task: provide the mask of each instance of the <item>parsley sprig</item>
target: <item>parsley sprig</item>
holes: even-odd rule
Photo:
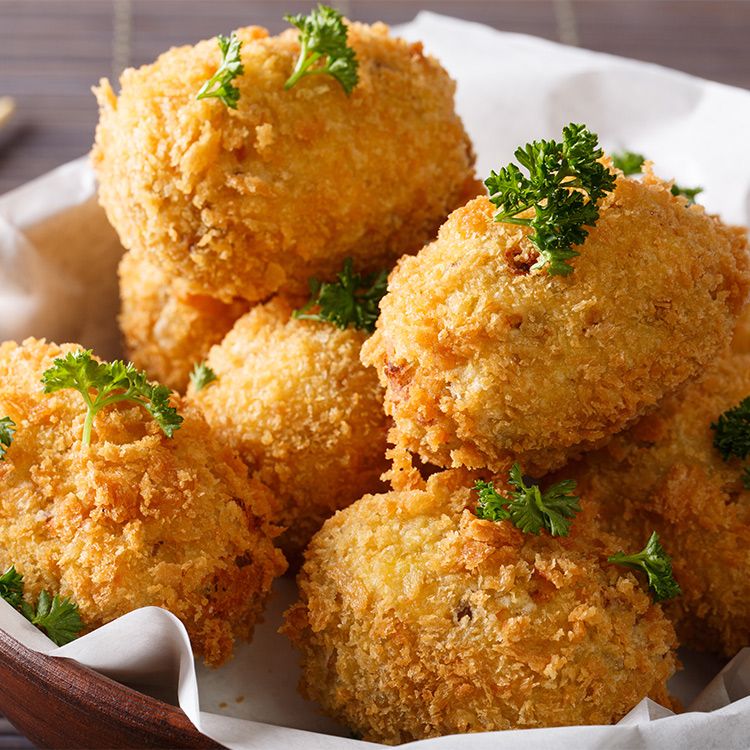
[[[625,176],[640,174],[642,170],[642,166],[646,159],[644,155],[634,152],[625,150],[620,152],[614,152],[611,156],[614,166],[622,171]]]
[[[563,142],[539,140],[518,148],[515,152],[516,159],[530,173],[527,178],[514,162],[496,172],[492,171],[485,183],[489,191],[489,199],[498,209],[494,216],[495,221],[528,226],[534,231],[529,238],[539,252],[539,258],[531,269],[546,268],[549,275],[569,275],[573,270],[568,261],[579,254],[572,246],[581,244],[587,236],[586,226],[593,227],[599,217],[597,202],[606,194],[614,189],[615,177],[599,160],[603,155],[596,134],[590,132],[584,125],[571,123],[563,129]],[[534,211],[534,216],[520,216],[530,210]]]
[[[496,521],[508,520],[525,533],[539,534],[541,529],[545,529],[553,536],[568,536],[572,520],[580,509],[579,498],[573,494],[577,484],[572,480],[565,480],[555,484],[543,492],[537,485],[528,485],[524,482],[520,464],[514,463],[509,474],[509,483],[516,489],[507,496],[500,494],[494,487],[493,483],[479,480],[474,484],[480,498],[475,514],[480,518]]]
[[[74,640],[82,630],[83,626],[78,607],[69,597],[51,596],[46,590],[42,590],[35,607],[23,599],[23,578],[12,565],[4,574],[0,575],[0,597],[20,612],[33,624],[43,630],[56,645],[61,646]]]
[[[98,412],[111,405],[123,401],[130,401],[141,404],[154,419],[166,435],[171,438],[184,420],[169,403],[171,390],[163,385],[149,383],[145,372],[137,370],[133,364],[117,360],[110,362],[99,362],[93,359],[91,350],[69,352],[65,357],[55,359],[51,367],[43,373],[42,378],[45,394],[71,388],[77,390],[81,395],[87,407],[82,439],[84,446],[90,444],[93,421]]]
[[[621,152],[613,153],[612,158],[613,164],[622,171],[625,176],[637,175],[642,173],[642,166],[646,159],[643,155],[625,150]],[[689,204],[694,204],[696,196],[703,192],[703,188],[699,187],[692,188],[682,187],[674,183],[671,188],[671,193],[676,196],[681,196],[686,198]]]
[[[240,94],[239,89],[231,83],[237,76],[244,74],[244,67],[240,56],[242,44],[233,31],[229,38],[219,34],[217,41],[222,57],[220,65],[215,74],[203,84],[196,97],[198,99],[217,98],[229,108],[236,109]]]
[[[718,450],[724,461],[728,461],[731,457],[736,457],[744,461],[750,453],[750,395],[737,405],[721,414],[716,422],[711,424],[711,428],[715,433],[713,443],[714,447]],[[742,479],[744,487],[750,490],[750,467],[745,467]]]
[[[698,187],[692,188],[684,187],[674,183],[671,188],[671,193],[676,196],[681,196],[686,198],[689,205],[696,203],[696,196],[703,192],[703,187]]]
[[[10,566],[0,577],[0,597],[19,610],[23,602],[23,578],[16,570],[14,566]]]
[[[285,89],[289,89],[305,76],[321,74],[329,75],[339,82],[348,96],[359,81],[358,62],[354,51],[347,43],[348,30],[342,19],[342,14],[330,7],[320,4],[307,16],[301,14],[284,16],[285,20],[299,29],[300,53],[293,72],[285,84]]]
[[[195,392],[198,392],[218,379],[214,371],[204,362],[200,362],[195,364],[193,369],[190,374],[190,380]]]
[[[628,555],[621,551],[608,558],[607,561],[645,572],[655,600],[660,601],[673,598],[681,594],[681,589],[673,575],[671,560],[660,543],[657,533],[653,532],[643,550],[635,554]]]
[[[15,432],[16,426],[12,419],[6,416],[0,419],[0,460],[4,460],[8,449],[12,442]]]
[[[303,307],[293,313],[294,318],[329,322],[345,330],[349,325],[372,332],[375,326],[379,313],[379,303],[387,290],[387,272],[383,271],[364,275],[354,273],[352,259],[347,257],[342,271],[337,276],[337,281],[331,283],[321,282],[314,278],[310,279],[311,298]],[[319,308],[317,313],[309,313],[310,308]]]

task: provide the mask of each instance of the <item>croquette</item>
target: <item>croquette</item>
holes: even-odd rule
[[[715,433],[711,428],[721,414],[750,395],[750,353],[731,353],[721,358],[702,378],[667,400],[652,414],[612,440],[605,449],[586,455],[579,463],[568,466],[560,473],[576,478],[583,508],[600,527],[615,532],[628,542],[630,553],[640,550],[654,529],[672,560],[675,577],[682,589],[682,595],[668,605],[667,613],[674,618],[681,643],[733,657],[741,647],[750,646],[750,491],[742,485],[744,461],[734,457],[725,462],[713,443]]]
[[[168,609],[184,622],[195,650],[211,665],[219,665],[231,656],[234,638],[250,639],[273,580],[287,568],[282,554],[271,539],[277,533],[273,495],[257,480],[249,477],[245,465],[215,437],[197,409],[175,397],[174,401],[185,421],[169,440],[143,407],[123,401],[100,411],[95,418],[91,445],[85,448],[81,438],[86,409],[80,393],[70,389],[46,395],[39,380],[54,359],[80,348],[75,345],[58,346],[29,338],[20,346],[10,341],[0,346],[0,413],[16,422],[15,436],[0,467],[0,570],[13,564],[23,576],[27,594],[36,598],[42,589],[73,598],[88,632],[138,607],[153,605]]]
[[[588,539],[574,534],[565,538],[524,534],[509,523],[478,519],[472,511],[477,502],[459,469],[433,475],[421,489],[366,496],[328,520],[310,544],[299,579],[300,599],[286,614],[283,629],[301,654],[303,693],[366,740],[393,744],[453,733],[616,722],[646,695],[670,705],[664,684],[675,668],[675,631],[633,573],[605,561],[615,541],[604,535]]]
[[[734,336],[732,340],[732,350],[738,353],[750,353],[750,305],[746,305],[742,311],[735,329]]]
[[[363,362],[376,367],[386,392],[386,410],[394,419],[393,441],[437,466],[487,468],[501,473],[516,459],[531,476],[539,476],[587,450],[600,446],[700,372],[727,346],[750,283],[746,232],[726,226],[698,205],[689,206],[648,170],[641,181],[618,176],[615,190],[602,200],[599,219],[571,263],[574,270],[567,276],[549,275],[545,268],[531,269],[537,255],[527,236],[530,228],[493,221],[494,207],[487,197],[478,197],[451,215],[436,240],[415,256],[403,258],[389,278],[388,293],[382,300],[377,330],[362,349]]]
[[[236,110],[215,99],[196,100],[201,85],[214,74],[221,59],[216,38],[169,50],[153,64],[123,72],[119,96],[105,79],[96,91],[101,114],[91,158],[99,181],[99,199],[126,249],[150,253],[169,273],[190,283],[200,292],[229,302],[236,296],[255,303],[278,291],[304,295],[309,277],[332,278],[347,256],[365,273],[388,268],[405,252],[416,252],[433,236],[449,212],[482,190],[474,176],[472,147],[454,107],[455,84],[436,60],[424,54],[421,45],[392,37],[386,25],[348,25],[348,41],[359,61],[359,82],[349,97],[331,76],[309,76],[287,91],[284,87],[300,50],[296,29],[271,37],[260,26],[238,29],[244,73],[233,80],[240,93]]]
[[[121,306],[119,321],[123,336],[126,354],[138,368],[145,370],[150,377],[181,393],[185,392],[193,366],[204,359],[211,347],[220,342],[239,317],[249,309],[249,304],[239,298],[225,303],[209,296],[191,293],[179,279],[172,278],[144,254],[127,252],[123,257],[119,267]]]
[[[384,487],[379,478],[388,466],[385,456],[388,422],[383,409],[383,393],[375,373],[359,362],[359,351],[368,333],[350,328],[343,331],[326,322],[299,320],[291,317],[292,307],[287,300],[277,298],[253,309],[237,322],[221,344],[212,348],[206,361],[218,379],[197,393],[190,387],[187,398],[201,409],[216,435],[237,451],[259,479],[273,490],[281,506],[277,522],[288,528],[278,541],[291,560],[296,559],[326,518],[367,492],[379,491]]]

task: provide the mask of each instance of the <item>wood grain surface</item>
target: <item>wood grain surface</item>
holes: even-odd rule
[[[275,32],[284,28],[283,13],[307,11],[312,3],[293,0],[0,0],[0,96],[14,96],[18,108],[10,125],[0,130],[0,194],[89,151],[97,115],[90,88],[102,77],[116,78],[124,67],[149,62],[169,46],[194,42],[247,24],[260,24]],[[503,30],[532,34],[569,44],[661,64],[732,85],[750,88],[750,0],[421,0],[341,0],[334,3],[351,18],[364,21],[406,22],[423,9],[481,22]],[[0,633],[0,708],[17,708],[13,717],[36,742],[50,743],[41,729],[53,721],[84,721],[80,711],[87,701],[81,667],[61,671],[43,657],[25,654],[29,669],[37,669],[38,695],[12,695],[20,674],[8,661],[17,651]],[[79,692],[70,703],[51,705],[52,691],[43,690],[46,679],[77,681]],[[176,746],[198,747],[178,742],[196,742],[183,714],[161,715]],[[0,750],[27,748],[34,746],[16,733],[8,721],[0,717]],[[89,742],[88,747],[116,747],[103,724],[100,735]],[[106,709],[114,713],[119,707],[109,703]],[[136,693],[127,700],[139,701]]]
[[[49,657],[27,649],[0,630],[0,707],[36,746],[46,748],[200,748],[204,750],[217,750],[222,747],[199,733],[181,710],[135,691],[94,673],[71,660]],[[0,747],[33,747],[26,740],[15,743],[7,742]]]
[[[97,115],[90,89],[101,77],[116,77],[124,67],[149,62],[170,45],[195,42],[249,23],[261,24],[276,32],[284,27],[283,13],[309,10],[310,3],[297,0],[0,0],[0,96],[13,95],[18,105],[14,123],[0,135],[0,194],[88,151]],[[730,84],[750,88],[750,0],[340,0],[335,3],[352,18],[365,21],[383,20],[392,24],[408,21],[422,8],[477,21],[505,30],[533,34],[557,41],[658,63]]]

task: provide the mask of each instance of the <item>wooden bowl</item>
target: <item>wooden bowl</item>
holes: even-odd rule
[[[47,748],[195,748],[216,750],[222,747],[198,731],[180,709],[135,691],[97,673],[69,659],[50,657],[30,650],[0,629],[0,710],[36,747]]]

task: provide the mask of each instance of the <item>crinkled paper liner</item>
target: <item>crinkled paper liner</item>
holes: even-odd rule
[[[556,137],[566,122],[586,122],[607,149],[633,149],[653,159],[659,175],[706,188],[700,202],[729,221],[747,224],[750,213],[750,93],[654,66],[563,46],[425,12],[397,31],[407,38],[424,42],[426,50],[439,58],[458,83],[457,105],[477,150],[479,175],[510,160],[515,146],[538,137]],[[202,732],[231,749],[335,749],[374,745],[347,738],[348,731],[329,720],[296,693],[298,670],[290,645],[276,632],[284,608],[295,599],[294,583],[278,580],[266,617],[251,644],[238,645],[236,659],[217,671],[195,664],[185,628],[172,614],[154,607],[137,610],[59,649],[8,605],[0,600],[0,627],[27,646],[54,656],[67,657],[156,697],[175,695],[180,707]],[[34,336],[81,343],[105,357],[119,356],[116,265],[123,250],[95,200],[95,181],[85,159],[70,163],[0,199],[0,341]],[[452,736],[409,744],[413,747],[509,750],[573,749],[750,748],[750,649],[745,649],[726,666],[706,656],[683,654],[686,669],[669,684],[690,709],[678,716],[646,698],[615,726],[571,727]]]

